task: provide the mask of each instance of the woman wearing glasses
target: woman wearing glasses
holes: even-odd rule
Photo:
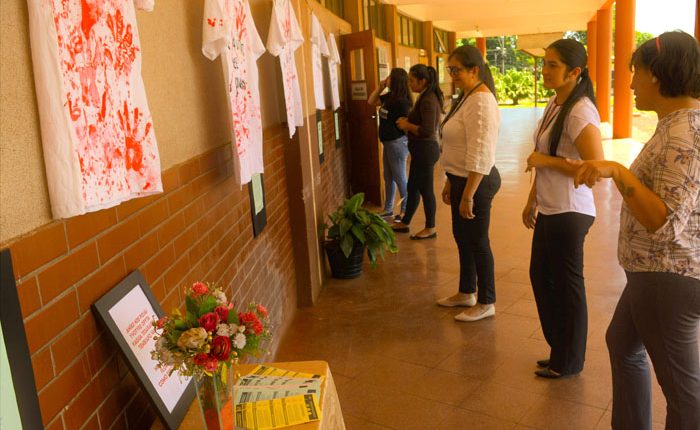
[[[651,371],[646,357],[648,353],[667,402],[666,429],[700,430],[700,361],[698,357],[698,323],[700,319],[700,101],[700,46],[692,36],[679,31],[665,33],[642,44],[634,53],[630,63],[634,70],[632,85],[637,109],[657,112],[658,122],[654,135],[645,145],[629,169],[613,161],[594,161],[582,163],[576,174],[575,183],[592,186],[602,178],[612,178],[623,199],[620,220],[618,258],[627,275],[627,284],[621,295],[606,335],[611,364],[613,389],[612,429],[652,429],[651,402]]]
[[[544,86],[557,92],[547,105],[535,133],[535,150],[527,160],[527,170],[536,169],[536,177],[522,215],[524,226],[534,228],[530,266],[530,278],[544,336],[550,347],[549,357],[537,362],[539,369],[534,374],[547,378],[556,378],[581,372],[584,364],[587,332],[587,309],[583,273],[583,248],[585,238],[596,214],[593,194],[589,188],[574,188],[574,175],[577,168],[566,159],[602,160],[603,156],[600,131],[600,118],[594,101],[592,83],[588,75],[586,50],[583,45],[573,39],[559,39],[546,49],[542,72]]]
[[[422,196],[425,215],[425,228],[410,238],[416,240],[431,239],[437,236],[435,226],[436,202],[433,186],[433,174],[434,166],[440,155],[437,139],[437,130],[443,110],[444,97],[437,80],[437,71],[432,67],[418,64],[411,67],[409,74],[409,86],[412,91],[420,94],[413,108],[407,117],[399,118],[396,122],[397,127],[407,133],[409,151],[411,155],[410,169],[407,187],[407,203],[404,215],[401,221],[393,224],[392,228],[398,232],[408,232],[410,223]]]
[[[461,46],[452,52],[448,59],[447,69],[455,86],[462,91],[441,125],[442,156],[441,161],[447,177],[442,193],[442,200],[451,207],[453,235],[457,244],[460,262],[459,293],[436,301],[439,305],[448,307],[465,306],[470,307],[454,317],[458,321],[475,321],[495,315],[495,292],[494,261],[489,239],[489,230],[491,203],[501,184],[501,178],[495,166],[495,153],[499,124],[499,114],[492,75],[479,50],[471,46]]]

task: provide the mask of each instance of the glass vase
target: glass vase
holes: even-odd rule
[[[233,395],[235,363],[230,368],[224,365],[220,371],[209,376],[202,374],[194,377],[197,396],[204,425],[203,429],[210,430],[234,430],[234,399]]]

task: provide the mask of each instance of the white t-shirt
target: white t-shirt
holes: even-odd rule
[[[488,175],[495,163],[495,154],[499,128],[500,116],[496,99],[491,92],[475,92],[464,100],[458,110],[452,114],[442,128],[442,151],[441,160],[444,170],[448,173],[462,177],[467,177],[469,171]]]
[[[252,175],[263,172],[263,147],[257,60],[266,50],[256,30],[247,0],[205,0],[202,53],[212,61],[221,55],[224,76],[229,102],[230,123],[234,148],[233,158],[239,184],[249,183]]]
[[[553,168],[538,168],[536,174],[537,203],[539,212],[546,215],[551,215],[569,212],[576,212],[592,216],[596,216],[596,211],[592,191],[589,187],[582,186],[575,189],[573,178]],[[557,156],[572,159],[582,159],[574,142],[585,127],[591,124],[598,128],[600,127],[600,118],[597,109],[591,100],[583,96],[572,108],[565,122],[560,141],[556,152]],[[555,116],[546,126],[536,144],[536,151],[549,155],[549,136],[556,120]],[[555,103],[556,96],[551,98],[544,112],[551,112],[551,109],[560,109]],[[538,122],[538,126],[535,131],[533,140],[537,140],[538,132],[544,120],[544,116]]]
[[[31,46],[49,194],[54,218],[65,218],[114,206],[129,199],[162,192],[160,162],[152,120],[141,75],[141,49],[134,6],[148,10],[153,9],[153,0],[87,2],[79,0],[28,1]]]
[[[313,72],[314,88],[316,109],[324,110],[326,108],[324,92],[323,63],[322,57],[329,57],[329,49],[321,26],[315,14],[311,13],[311,38],[312,50]]]
[[[341,64],[341,60],[334,34],[330,33],[328,37],[328,42],[330,53],[328,61],[331,90],[332,108],[335,112],[340,106],[339,84],[338,79],[338,66]]]
[[[269,52],[274,56],[279,57],[283,78],[283,84],[290,138],[294,135],[296,127],[303,127],[303,110],[299,80],[295,61],[294,52],[304,41],[297,21],[290,0],[274,0],[273,9],[271,16],[270,27],[266,45]]]

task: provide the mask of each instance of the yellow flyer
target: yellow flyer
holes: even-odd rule
[[[262,365],[258,365],[247,375],[266,376],[286,377],[291,378],[316,379],[324,379],[321,375],[299,372],[284,369]]]
[[[249,430],[270,430],[319,420],[321,414],[316,395],[302,395],[257,402],[237,404],[235,416],[236,426]]]

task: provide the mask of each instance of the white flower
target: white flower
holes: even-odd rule
[[[238,331],[241,333],[243,333],[246,329],[245,325],[241,325],[238,327]]]
[[[228,302],[226,296],[224,292],[218,289],[214,290],[213,295],[216,299],[217,303],[217,305],[224,306],[228,304]]]
[[[246,336],[242,333],[237,333],[234,338],[233,342],[236,349],[242,349],[245,347],[246,343]]]
[[[218,336],[230,337],[235,331],[232,331],[230,325],[225,323],[221,323],[217,325],[217,330],[216,332]]]
[[[205,343],[208,337],[208,333],[205,329],[201,327],[193,328],[188,330],[181,334],[177,342],[177,346],[183,349],[198,349],[202,347]]]

